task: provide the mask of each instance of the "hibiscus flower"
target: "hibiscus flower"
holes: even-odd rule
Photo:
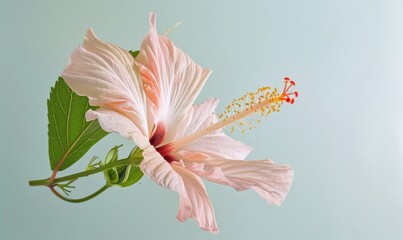
[[[201,228],[214,233],[218,231],[213,209],[201,177],[213,182],[230,186],[238,191],[253,189],[270,204],[280,205],[289,191],[293,176],[293,170],[288,166],[276,165],[272,160],[243,161],[252,148],[227,136],[221,129],[235,124],[239,127],[244,124],[242,118],[255,113],[261,115],[277,109],[282,101],[293,102],[291,95],[296,94],[287,92],[294,83],[286,77],[286,85],[281,93],[263,87],[255,93],[249,93],[231,105],[245,104],[241,110],[229,107],[219,119],[214,112],[218,103],[218,99],[210,99],[198,105],[193,105],[211,71],[196,64],[183,51],[178,48],[165,36],[158,35],[156,28],[156,16],[150,13],[150,28],[141,45],[139,55],[135,58],[127,51],[113,44],[104,42],[96,37],[93,31],[89,29],[82,44],[73,51],[69,64],[61,74],[71,88],[79,95],[87,96],[91,105],[100,107],[95,110],[89,110],[86,115],[87,120],[97,119],[104,130],[118,133],[127,138],[133,139],[137,146],[143,150],[143,158],[140,167],[144,174],[161,186],[177,192],[181,198],[177,217],[181,222],[189,218],[195,219]]]

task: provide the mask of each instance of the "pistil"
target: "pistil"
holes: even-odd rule
[[[261,116],[265,116],[274,111],[278,111],[284,101],[288,103],[293,104],[295,100],[294,98],[298,97],[298,92],[289,92],[290,88],[296,84],[289,77],[285,77],[284,80],[285,84],[281,95],[276,88],[272,91],[270,91],[270,87],[259,88],[255,93],[247,93],[242,97],[233,101],[227,108],[225,112],[219,115],[220,121],[183,138],[161,147],[161,149],[168,150],[166,149],[175,150],[189,143],[210,133],[232,125],[236,123],[240,126],[244,126],[244,121],[240,121],[253,114],[257,114]],[[258,122],[260,122],[259,118]]]

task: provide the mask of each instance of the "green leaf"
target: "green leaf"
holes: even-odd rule
[[[136,58],[140,51],[139,50],[135,51],[131,50],[128,52],[134,57],[132,58]]]
[[[87,97],[83,96],[78,96],[66,83],[62,77],[59,77],[54,86],[51,90],[50,97],[47,102],[48,110],[48,130],[49,156],[51,169],[54,170],[60,163],[59,171],[66,169],[76,162],[97,142],[108,134],[100,126],[97,120],[91,121],[86,121],[85,114],[90,108]]]

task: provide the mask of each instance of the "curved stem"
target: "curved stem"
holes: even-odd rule
[[[61,194],[55,189],[53,188],[56,186],[50,185],[49,187],[54,195],[55,195],[59,198],[65,201],[73,203],[79,203],[87,201],[97,196],[109,188],[109,186],[108,185],[104,185],[103,187],[99,189],[95,192],[87,196],[82,198],[74,199],[66,197]]]
[[[52,184],[52,183],[54,180],[55,179],[60,167],[61,167],[64,162],[65,158],[65,156],[63,156],[63,157],[55,167],[50,178],[48,180],[48,185]],[[66,155],[68,153],[67,151]]]
[[[82,177],[86,177],[90,175],[105,171],[106,170],[116,167],[120,166],[129,165],[138,166],[143,158],[127,158],[125,159],[124,159],[109,163],[94,169],[88,170],[81,172],[62,177],[54,179],[50,185],[49,182],[49,178],[45,179],[37,180],[33,180],[29,181],[29,185],[32,186],[49,186],[49,187],[54,184],[71,180],[76,179]]]

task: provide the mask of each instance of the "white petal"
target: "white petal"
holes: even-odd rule
[[[251,188],[253,189],[270,204],[280,205],[284,200],[291,187],[293,176],[293,169],[289,166],[281,166],[276,164],[270,160],[250,161],[230,160],[226,160],[212,160],[201,163],[191,163],[187,168],[200,176],[204,177],[210,181],[230,186],[239,191],[247,190]]]
[[[90,101],[90,105],[99,106],[102,108],[112,109],[121,113],[130,119],[144,135],[148,135],[147,116],[146,102],[142,82],[138,73],[134,68],[134,58],[126,51],[117,46],[102,41],[96,37],[90,28],[85,37],[83,44],[75,49],[71,55],[69,64],[62,73],[62,76],[70,87],[78,94],[89,97]]]
[[[167,37],[158,35],[156,28],[156,23],[155,14],[150,14],[150,29],[141,46],[140,53],[136,58],[136,62],[139,66],[141,75],[144,82],[144,89],[148,98],[154,105],[155,109],[153,118],[156,124],[165,124],[166,134],[166,139],[172,139],[176,131],[175,127],[182,121],[200,92],[211,71],[203,68],[192,61],[183,51],[176,47]]]

